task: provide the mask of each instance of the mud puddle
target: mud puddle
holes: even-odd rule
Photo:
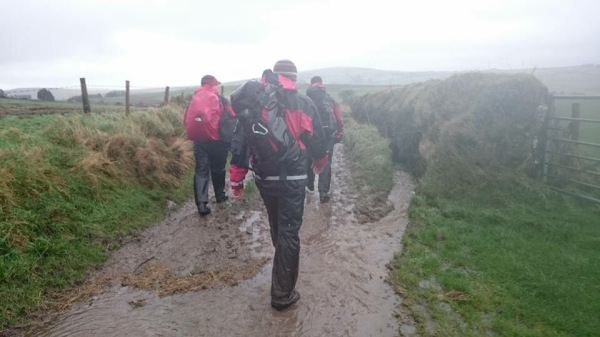
[[[414,184],[408,174],[398,173],[390,198],[396,209],[376,223],[359,224],[353,212],[357,196],[351,191],[349,174],[345,169],[343,150],[339,147],[335,153],[332,201],[321,205],[317,193],[307,192],[305,213],[301,236],[300,273],[297,286],[302,295],[301,301],[283,313],[270,309],[270,283],[272,248],[265,211],[260,208],[250,211],[228,212],[216,209],[210,217],[201,219],[196,215],[194,205],[190,203],[162,224],[151,229],[137,242],[133,242],[119,251],[99,274],[112,279],[111,286],[101,294],[74,306],[69,313],[29,335],[39,336],[396,336],[401,332],[413,331],[410,326],[400,326],[397,316],[401,316],[400,299],[385,281],[388,274],[386,265],[400,248],[400,240],[407,222],[405,213]],[[253,278],[236,277],[235,286],[219,285],[189,289],[199,291],[174,291],[169,294],[121,281],[124,274],[134,278],[165,266],[170,270],[169,277],[179,279],[212,273],[218,275],[213,270],[245,270],[261,261],[267,262]],[[161,273],[145,278],[152,281]]]

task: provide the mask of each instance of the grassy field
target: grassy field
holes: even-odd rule
[[[31,100],[0,99],[0,117],[11,115],[33,115],[56,114],[83,113],[83,108],[81,103],[71,103],[63,101],[47,102]],[[91,109],[92,113],[125,113],[125,107],[121,106],[104,104],[97,104],[91,101]],[[140,108],[133,107],[131,110],[140,110]]]
[[[346,95],[361,95],[366,93],[388,89],[391,87],[389,86],[373,85],[343,85],[333,84],[331,85],[326,85],[328,91],[337,101],[341,102]],[[137,93],[132,94],[132,102],[135,103],[139,102],[150,105],[163,103],[164,97],[164,92],[159,92]],[[182,93],[186,96],[192,95],[197,87],[182,87],[180,88],[171,88],[170,93],[171,99],[181,95]],[[224,85],[224,96],[229,98],[231,94],[238,86],[234,85]],[[113,104],[117,102],[124,103],[124,97],[106,98],[106,97],[102,100],[108,104]],[[298,87],[298,91],[303,94],[305,93],[308,86],[308,84],[300,84]]]
[[[411,221],[404,238],[404,252],[393,261],[393,278],[405,297],[405,303],[417,318],[420,332],[425,336],[594,336],[600,329],[600,287],[597,281],[600,277],[600,207],[551,192],[546,187],[524,178],[520,181],[498,181],[476,189],[469,189],[458,195],[440,195],[439,190],[447,184],[447,180],[427,175],[421,179],[418,194],[412,199],[410,210]]]
[[[128,117],[121,113],[24,116],[8,116],[0,119],[0,299],[0,331],[7,326],[23,322],[33,310],[51,298],[53,293],[82,279],[87,269],[106,260],[109,251],[117,247],[119,240],[133,231],[160,220],[167,206],[167,199],[179,202],[189,197],[191,182],[189,173],[194,161],[190,144],[182,138],[181,107],[166,107],[134,112]]]
[[[25,114],[38,114],[60,113],[83,112],[82,103],[69,103],[65,101],[47,102],[32,100],[0,99],[0,117],[4,115]],[[360,95],[366,93],[386,89],[390,86],[366,85],[327,85],[328,90],[333,97],[340,102],[348,95]],[[132,90],[130,99],[132,106],[160,106],[164,101],[164,89],[145,89],[143,90]],[[90,99],[91,108],[93,113],[121,112],[125,111],[125,96],[96,98],[92,96]],[[170,89],[170,100],[178,100],[181,95],[185,97],[191,96],[197,87],[191,86],[189,87],[178,87]],[[224,93],[225,97],[229,98],[231,94],[238,86],[236,85],[224,85]],[[301,84],[298,91],[304,94],[309,84]]]

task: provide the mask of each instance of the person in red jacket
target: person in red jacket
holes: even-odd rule
[[[318,187],[321,202],[326,202],[330,200],[329,194],[332,174],[331,165],[333,158],[334,145],[342,140],[343,134],[343,122],[339,106],[335,100],[327,93],[321,76],[314,76],[311,80],[311,84],[305,93],[315,104],[318,110],[322,123],[325,136],[329,141],[327,149],[328,155],[328,161],[323,171],[319,174]],[[314,191],[314,185],[315,175],[308,169],[308,178],[307,187],[310,191]]]
[[[194,193],[196,206],[200,215],[206,215],[211,213],[208,196],[209,177],[210,173],[217,204],[224,202],[229,198],[225,191],[226,162],[229,146],[231,139],[227,139],[228,132],[224,132],[223,120],[227,119],[226,113],[232,120],[235,116],[228,101],[219,95],[217,89],[220,83],[213,75],[205,75],[201,81],[201,87],[196,90],[188,107],[185,112],[184,123],[188,137],[193,143],[195,160],[196,164],[194,178]]]
[[[273,262],[271,292],[271,306],[278,310],[283,310],[300,300],[300,294],[295,288],[298,275],[300,246],[299,232],[302,222],[307,174],[306,170],[308,159],[313,162],[312,168],[317,175],[327,163],[326,141],[318,114],[313,102],[307,97],[297,93],[296,80],[296,66],[289,59],[276,62],[272,72],[268,69],[263,73],[262,92],[260,84],[247,82],[232,95],[232,104],[240,122],[233,137],[232,148],[233,157],[230,166],[230,179],[234,198],[241,199],[243,195],[243,184],[248,168],[254,171],[255,181],[267,211],[275,253]],[[260,92],[264,94],[255,109],[250,108],[240,109],[237,101],[251,101],[240,94],[250,84],[256,85],[244,92]],[[283,140],[276,145],[272,138],[266,138],[271,134],[280,135]],[[278,151],[275,155],[271,154],[271,149]]]

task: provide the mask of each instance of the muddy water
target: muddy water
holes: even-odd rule
[[[153,293],[116,284],[99,296],[80,305],[34,336],[397,336],[401,329],[396,318],[400,300],[385,281],[388,273],[385,265],[400,248],[400,240],[406,225],[405,211],[414,186],[409,175],[397,173],[396,183],[389,197],[396,209],[377,223],[360,224],[354,219],[353,206],[357,197],[349,187],[350,181],[341,149],[337,149],[334,161],[333,197],[330,203],[320,204],[316,193],[307,192],[305,215],[301,235],[302,243],[300,273],[297,288],[302,294],[302,300],[283,313],[270,309],[270,273],[272,266],[269,262],[255,277],[234,287],[223,287],[195,292],[188,292],[160,298]],[[245,241],[243,254],[247,259],[273,254],[273,249],[268,240],[268,228],[265,212],[249,211],[237,216],[243,220],[235,230]],[[195,253],[173,252],[175,269],[185,272],[191,268],[184,261]],[[183,230],[171,228],[163,240]],[[142,256],[137,256],[131,267],[144,261]],[[159,260],[162,255],[155,251],[152,256]],[[116,253],[116,265],[123,264]],[[210,244],[212,240],[204,239],[204,244]],[[198,247],[199,252],[207,247]],[[133,246],[125,249],[137,249]]]

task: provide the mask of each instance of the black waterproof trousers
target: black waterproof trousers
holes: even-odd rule
[[[229,144],[221,141],[212,141],[208,142],[194,142],[194,153],[196,165],[194,179],[194,190],[195,202],[198,207],[202,203],[208,203],[209,171],[211,176],[214,191],[217,201],[222,200],[225,196],[226,160],[228,152]]]
[[[272,303],[280,305],[290,304],[290,296],[295,287],[298,276],[300,247],[299,231],[302,224],[304,205],[306,180],[282,181],[265,181],[256,179],[256,183],[267,210],[271,231],[272,241],[275,248],[275,254],[273,262],[271,291]]]
[[[331,167],[333,158],[333,151],[335,143],[332,143],[328,148],[327,152],[328,154],[328,160],[323,170],[319,175],[318,184],[318,189],[319,193],[328,193],[331,185],[332,169]],[[314,189],[315,174],[313,172],[311,166],[313,162],[309,160],[307,171],[308,178],[307,185],[311,190]]]

